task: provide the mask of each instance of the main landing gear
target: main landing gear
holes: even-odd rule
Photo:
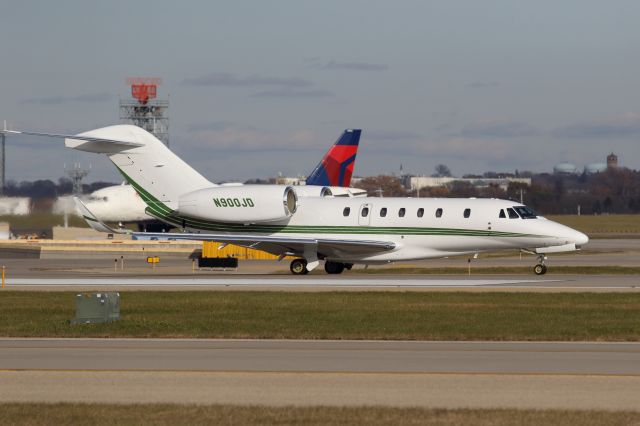
[[[308,269],[307,268],[307,262],[305,259],[299,258],[293,260],[290,265],[290,270],[292,274],[297,275],[305,275],[309,273]]]
[[[337,262],[326,261],[324,267],[327,274],[340,274],[344,271],[345,267],[345,264]]]
[[[534,273],[537,275],[544,275],[547,271],[547,267],[545,264],[546,256],[542,254],[538,256],[538,262],[534,267]]]
[[[324,267],[327,274],[340,274],[346,269],[350,270],[354,264],[349,263],[345,263],[329,261],[326,261]],[[309,273],[309,271],[307,268],[307,261],[303,258],[297,258],[292,261],[290,265],[290,270],[292,274],[297,275],[305,275]]]

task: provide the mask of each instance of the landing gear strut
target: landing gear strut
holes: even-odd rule
[[[538,262],[534,267],[534,273],[537,275],[544,275],[547,271],[547,267],[545,264],[546,256],[542,254],[538,256]]]
[[[324,267],[327,274],[341,274],[344,270],[346,266],[345,264],[338,262],[336,262],[326,261]]]
[[[290,271],[295,275],[305,275],[309,273],[308,269],[307,268],[307,262],[305,259],[299,258],[293,260],[290,265]]]

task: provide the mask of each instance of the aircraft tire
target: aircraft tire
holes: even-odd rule
[[[345,264],[339,262],[335,262],[327,261],[324,266],[327,273],[328,274],[340,274],[344,271],[345,267]]]
[[[304,259],[295,259],[291,262],[290,266],[290,270],[292,274],[297,275],[305,275],[309,272],[306,267],[307,263],[308,262]]]
[[[542,264],[538,264],[534,266],[534,273],[537,275],[543,275],[547,272],[547,268],[546,265]]]

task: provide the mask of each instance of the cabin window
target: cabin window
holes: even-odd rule
[[[421,218],[422,216],[423,218],[424,212],[424,208],[419,208],[417,212],[417,217]]]
[[[404,217],[405,215],[406,209],[404,208],[400,208],[398,213],[399,217]]]
[[[506,215],[503,209],[501,209],[499,214],[499,218],[506,218]]]
[[[435,213],[435,217],[438,218],[442,217],[443,211],[443,209],[442,208],[438,208]]]
[[[519,218],[518,214],[511,208],[507,208],[507,212],[510,219],[515,219]]]
[[[367,207],[363,207],[365,208],[362,208],[361,212],[361,216],[363,217],[367,217],[369,212],[369,208]]]
[[[464,218],[469,218],[471,214],[471,209],[468,208],[464,210],[463,214]]]
[[[380,211],[380,217],[386,217],[387,213],[387,208],[385,207],[386,208],[381,208]]]
[[[343,216],[347,217],[348,216],[350,215],[350,209],[349,207],[345,207],[343,211]]]

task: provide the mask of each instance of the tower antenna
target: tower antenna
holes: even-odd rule
[[[131,99],[120,99],[120,121],[124,124],[132,124],[142,128],[153,134],[166,145],[169,146],[169,121],[168,110],[169,104],[168,99],[157,99],[157,87],[162,84],[162,79],[158,77],[132,77],[126,79],[126,84],[131,87]]]

